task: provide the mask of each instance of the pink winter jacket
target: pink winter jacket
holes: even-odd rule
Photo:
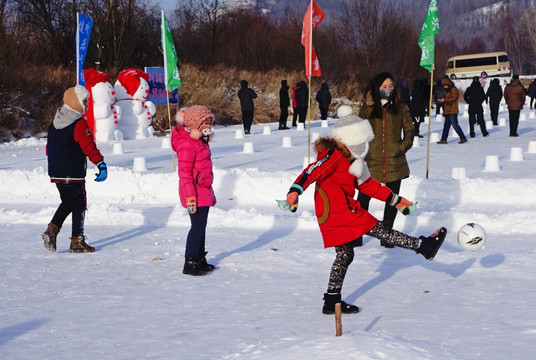
[[[196,195],[197,207],[212,206],[216,205],[216,198],[212,188],[213,178],[211,155],[209,144],[201,140],[195,140],[190,137],[190,133],[181,126],[175,126],[172,132],[171,141],[173,150],[177,153],[178,165],[179,187],[179,193],[181,205],[186,208],[186,197]]]

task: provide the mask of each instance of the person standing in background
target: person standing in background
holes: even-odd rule
[[[289,87],[287,84],[287,80],[281,80],[281,87],[279,93],[280,104],[280,108],[281,112],[280,111],[279,126],[279,130],[285,130],[290,128],[286,126],[288,115],[288,108],[290,104],[290,101],[288,93]]]
[[[482,87],[480,83],[480,79],[478,76],[474,76],[471,85],[467,88],[464,94],[464,99],[469,106],[468,108],[470,131],[470,137],[473,138],[475,137],[475,132],[474,128],[476,123],[478,122],[482,133],[482,136],[485,137],[488,135],[485,124],[482,104],[485,100],[486,96]]]
[[[292,103],[293,113],[292,126],[295,127],[297,126],[298,113],[296,97],[296,92],[299,88],[299,83],[296,83],[296,87],[295,85],[292,89]]]
[[[254,115],[254,104],[253,99],[257,98],[257,95],[254,90],[248,87],[248,82],[245,80],[240,80],[241,88],[238,92],[238,96],[240,100],[244,130],[245,134],[250,134],[252,124]]]
[[[496,126],[498,125],[498,116],[500,103],[503,96],[503,91],[499,79],[495,78],[491,82],[489,87],[486,93],[486,100],[488,101],[490,110],[490,115],[493,125]]]
[[[296,97],[298,117],[298,122],[305,124],[309,103],[309,90],[305,81],[300,81],[298,87],[296,91]]]
[[[374,138],[370,143],[370,148],[365,158],[366,163],[370,171],[371,177],[382,183],[394,193],[399,193],[402,179],[409,177],[410,172],[405,153],[413,146],[415,130],[409,110],[406,104],[399,101],[398,94],[393,76],[386,71],[373,77],[366,88],[364,101],[358,116],[369,121],[374,133]],[[385,205],[382,223],[389,229],[392,229],[397,213],[396,208],[393,212],[392,207]],[[357,197],[363,209],[368,210],[371,197],[360,191]],[[389,243],[382,240],[381,245],[385,247],[394,247]],[[363,238],[359,238],[355,245],[360,247]]]
[[[424,90],[423,88],[425,84],[423,80],[418,79],[414,81],[413,88],[411,91],[410,110],[410,114],[414,125],[415,131],[415,136],[420,138],[424,137],[420,134],[420,124],[424,122],[424,118],[426,113],[426,104],[424,98]]]
[[[510,137],[517,137],[519,136],[517,132],[519,122],[520,112],[523,107],[525,100],[525,90],[521,83],[520,84],[519,75],[515,74],[512,79],[510,84],[505,87],[504,94],[504,98],[506,102],[509,113],[509,117]]]
[[[528,96],[530,96],[530,108],[532,111],[533,107],[534,100],[536,97],[536,79],[533,79],[533,80],[529,86],[528,91]]]
[[[436,105],[436,116],[440,115],[442,107],[444,113],[444,104],[441,100],[440,102],[439,99],[444,99],[445,95],[445,90],[441,84],[441,80],[437,80],[437,81],[433,88],[433,93],[434,101]]]
[[[317,102],[319,103],[319,107],[321,115],[321,120],[326,120],[330,104],[331,104],[332,97],[327,83],[323,82],[321,86],[321,89],[317,92],[316,97]]]

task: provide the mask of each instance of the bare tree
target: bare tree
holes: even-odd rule
[[[521,35],[523,39],[523,44],[525,44],[526,54],[526,58],[527,62],[531,65],[531,72],[536,68],[536,23],[534,20],[536,17],[536,6],[532,5],[527,8],[523,13],[520,20],[520,29]]]

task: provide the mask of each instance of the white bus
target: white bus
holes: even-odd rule
[[[464,79],[471,78],[475,76],[482,76],[483,72],[485,77],[510,76],[511,72],[508,56],[506,52],[493,52],[489,53],[484,53],[465,55],[456,56],[449,59],[446,68],[446,75],[450,77],[451,80],[460,79]]]

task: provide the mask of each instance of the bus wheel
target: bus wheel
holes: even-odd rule
[[[456,80],[456,75],[455,74],[451,74],[450,77],[451,80]]]

